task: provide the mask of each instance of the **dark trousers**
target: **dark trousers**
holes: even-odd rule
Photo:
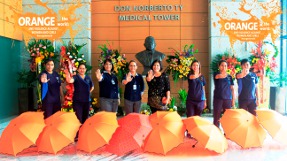
[[[61,110],[61,105],[60,101],[56,103],[51,103],[43,102],[42,105],[42,109],[44,112],[44,119],[48,118],[49,117],[55,113]]]
[[[230,100],[218,99],[214,99],[213,102],[213,119],[214,117],[213,121],[214,125],[217,125],[215,126],[219,127],[219,118],[220,120],[222,110],[230,109],[232,105],[232,101]]]
[[[112,112],[116,112],[118,111],[118,107],[119,103],[118,104],[118,99],[112,99],[100,97],[100,103],[102,112],[103,111]]]
[[[238,100],[239,106],[239,108],[244,109],[252,114],[256,116],[256,111],[255,111],[257,107],[256,102],[256,100],[254,99],[250,99],[248,100]]]
[[[135,102],[127,100],[128,99],[124,99],[125,108],[124,106],[125,114],[128,115],[130,113],[140,113],[141,105],[141,100],[139,101],[135,101]]]
[[[206,101],[199,101],[187,100],[186,103],[186,111],[187,117],[196,116],[201,116],[202,112],[204,108],[204,102]]]
[[[81,124],[85,124],[84,123],[88,117],[89,116],[89,112],[90,104],[89,102],[73,102],[73,108],[77,117]]]

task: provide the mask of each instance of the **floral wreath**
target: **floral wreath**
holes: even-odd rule
[[[194,54],[198,53],[198,49],[194,50],[194,46],[193,44],[191,45],[186,45],[184,46],[184,50],[181,52],[176,50],[172,48],[171,49],[173,53],[173,55],[168,55],[167,58],[166,63],[167,61],[168,65],[165,71],[165,72],[170,75],[171,73],[174,81],[175,82],[177,82],[179,78],[180,79],[184,79],[186,80],[190,71],[190,66],[195,59]]]
[[[270,42],[265,41],[261,41],[257,43],[259,44],[254,45],[256,46],[256,48],[251,50],[252,55],[249,58],[251,62],[251,65],[255,73],[257,73],[258,76],[261,76],[266,75],[264,76],[269,76],[274,73],[276,68],[277,68],[276,58],[278,54],[278,50],[277,46]],[[266,48],[266,45],[270,45],[273,47],[274,53],[272,56],[272,51]]]
[[[241,70],[240,59],[235,56],[235,55],[230,53],[226,51],[224,54],[217,54],[213,60],[211,64],[211,69],[213,73],[217,72],[219,71],[218,64],[220,60],[225,60],[227,63],[227,73],[234,79],[235,79],[237,72],[238,74]]]
[[[101,49],[101,53],[99,59],[99,67],[101,67],[101,69],[104,65],[103,62],[107,59],[111,59],[112,62],[114,67],[114,72],[117,77],[120,83],[122,81],[124,76],[128,73],[128,63],[126,60],[125,54],[121,54],[119,49],[112,49],[111,45],[109,43],[108,46],[106,44],[100,45],[99,45],[98,48]]]

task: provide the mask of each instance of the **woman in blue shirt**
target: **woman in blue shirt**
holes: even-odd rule
[[[119,91],[118,82],[117,78],[115,74],[113,74],[113,65],[111,59],[107,59],[104,61],[103,72],[102,74],[99,68],[96,72],[96,76],[99,82],[100,99],[101,110],[111,112],[117,112],[119,103]]]
[[[93,83],[91,79],[87,74],[86,76],[86,71],[87,69],[85,64],[79,64],[78,69],[78,74],[74,76],[71,78],[69,73],[66,74],[66,81],[69,83],[73,83],[74,85],[73,105],[73,108],[75,112],[77,117],[82,124],[85,122],[89,115],[90,101],[90,93],[93,91],[94,87]]]
[[[250,67],[251,67],[249,62],[248,59],[242,59],[241,62],[242,72],[238,74],[237,73],[236,79],[237,77],[238,89],[239,96],[238,99],[239,107],[248,111],[254,115],[256,115],[256,109],[259,104],[259,96],[258,87],[257,82],[258,84],[258,78],[255,73],[251,72],[250,71]]]
[[[133,60],[132,59],[129,63],[129,73],[125,76],[124,77],[122,82],[125,86],[124,99],[125,108],[124,108],[126,116],[127,115],[133,112],[138,113],[140,112],[141,106],[141,97],[144,91],[144,81],[142,75],[141,75],[136,72],[137,68],[137,65],[135,61]]]
[[[196,116],[194,115],[201,116],[203,110],[206,106],[205,87],[206,82],[204,77],[201,73],[200,68],[200,62],[196,60],[194,60],[191,65],[191,70],[189,75],[188,76],[188,94],[186,104],[186,109],[187,117]]]
[[[219,68],[219,72],[216,72],[214,75],[214,81],[215,87],[214,91],[213,108],[214,108],[213,113],[213,118],[214,118],[213,122],[218,128],[219,126],[219,121],[222,109],[225,111],[226,109],[230,109],[235,103],[234,91],[233,86],[234,85],[232,77],[228,74],[227,73],[227,62],[224,60],[220,60],[218,64]]]
[[[48,59],[45,63],[45,71],[39,74],[40,81],[41,85],[42,97],[42,109],[44,112],[44,117],[45,119],[49,117],[58,111],[62,110],[61,109],[61,96],[63,99],[63,94],[61,86],[61,80],[59,75],[57,72],[53,71],[54,69],[54,62],[52,59]]]

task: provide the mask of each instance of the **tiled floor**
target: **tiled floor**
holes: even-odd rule
[[[243,149],[232,141],[228,141],[228,148],[226,152],[222,154],[216,154],[216,153],[203,148],[200,144],[197,144],[195,148],[191,148],[195,141],[186,137],[184,143],[179,146],[168,152],[166,156],[149,153],[143,153],[140,149],[130,154],[123,156],[117,156],[109,153],[105,151],[105,147],[99,149],[91,154],[89,154],[76,150],[76,144],[70,145],[62,150],[56,155],[38,152],[36,147],[31,147],[27,149],[22,152],[16,157],[5,155],[0,154],[0,160],[3,161],[9,160],[32,161],[38,160],[43,161],[68,161],[73,160],[77,161],[82,160],[109,161],[114,160],[119,161],[123,160],[136,161],[150,160],[159,161],[161,160],[166,161],[182,160],[203,161],[270,161],[287,161],[287,145],[283,145],[275,141],[268,135],[264,142],[263,147],[255,148]],[[0,136],[4,129],[8,124],[13,117],[4,120],[0,120]],[[213,119],[210,117],[205,117],[211,121]]]

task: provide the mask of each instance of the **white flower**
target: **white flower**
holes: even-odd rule
[[[82,58],[84,58],[84,55],[82,55]]]
[[[173,109],[177,111],[177,106],[172,107],[175,108]]]
[[[68,57],[71,59],[74,57],[70,56]]]
[[[80,61],[83,59],[81,58],[76,59],[79,61]]]
[[[70,55],[70,52],[66,53],[69,55]]]

